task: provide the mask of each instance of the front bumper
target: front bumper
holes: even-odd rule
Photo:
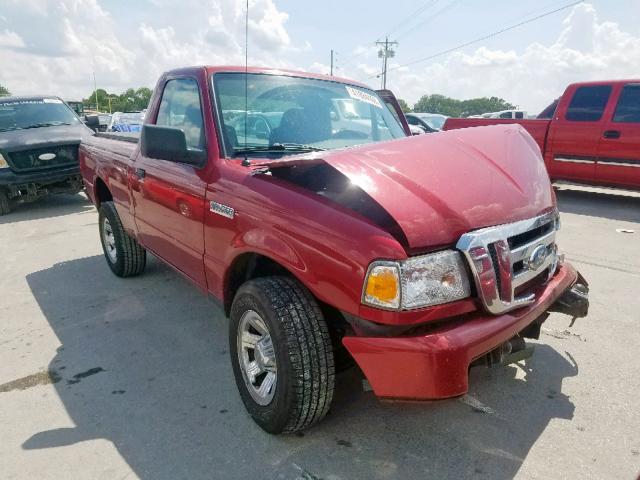
[[[23,185],[33,184],[40,185],[46,185],[63,181],[69,178],[75,177],[80,175],[79,165],[78,164],[60,168],[30,172],[16,173],[9,168],[0,169],[0,186],[5,187],[19,187]]]
[[[32,201],[50,194],[65,193],[75,193],[82,190],[83,184],[78,165],[74,165],[68,167],[34,172],[16,173],[8,169],[0,169],[0,189],[4,190],[11,201],[19,203]]]
[[[377,396],[387,398],[422,400],[442,399],[466,394],[468,387],[468,372],[471,362],[506,342],[550,310],[557,300],[578,281],[579,275],[569,263],[559,266],[557,273],[538,294],[535,304],[497,316],[485,314],[471,314],[463,318],[450,321],[425,335],[406,337],[343,337],[343,343],[363,371]]]

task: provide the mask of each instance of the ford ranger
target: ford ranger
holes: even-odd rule
[[[72,109],[57,97],[39,96],[30,97],[5,97],[0,100],[0,215],[8,214],[16,203],[31,201],[51,193],[78,193],[83,187],[78,164],[78,146],[82,137],[91,135],[91,130],[85,126]]]
[[[513,120],[477,118],[450,118],[445,122],[444,130],[501,124],[520,124],[533,136],[541,150],[551,179],[604,186],[636,189],[640,188],[640,80],[617,80],[570,84],[562,96],[551,104],[535,119]]]
[[[560,225],[554,195],[537,145],[518,124],[411,137],[402,117],[387,106],[391,99],[355,82],[328,76],[269,69],[219,66],[185,68],[166,73],[158,80],[138,142],[135,134],[98,134],[81,142],[80,163],[86,190],[99,212],[99,234],[108,267],[121,278],[143,273],[148,250],[219,301],[229,319],[230,359],[240,395],[250,415],[266,432],[291,433],[308,427],[326,415],[333,397],[335,368],[355,359],[379,398],[421,400],[457,397],[467,392],[469,366],[498,364],[526,356],[525,337],[537,338],[550,311],[561,311],[578,318],[587,314],[588,285],[558,251],[555,235]],[[354,111],[358,115],[336,116],[336,104]]]

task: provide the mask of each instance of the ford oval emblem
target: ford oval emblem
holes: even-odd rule
[[[536,270],[540,268],[544,263],[547,257],[547,247],[544,245],[538,245],[532,252],[528,260],[527,265],[530,270]]]
[[[38,158],[43,161],[49,161],[54,159],[55,157],[56,159],[56,154],[52,153],[44,153],[40,155],[39,154]]]

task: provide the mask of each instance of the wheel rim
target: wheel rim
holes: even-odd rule
[[[112,263],[117,263],[117,253],[115,239],[114,235],[113,230],[108,219],[104,217],[103,224],[102,232],[103,238],[103,242],[105,247],[105,251],[108,257]]]
[[[277,380],[277,371],[275,351],[270,333],[264,321],[258,313],[252,310],[248,310],[242,315],[237,332],[237,347],[240,366],[245,384],[253,400],[260,405],[268,405],[273,399],[276,390]]]

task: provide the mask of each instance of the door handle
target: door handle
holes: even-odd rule
[[[603,133],[604,138],[613,139],[615,139],[620,138],[621,134],[621,132],[617,130],[608,130]]]
[[[135,174],[137,178],[141,180],[145,178],[145,174],[146,174],[145,170],[141,168],[137,168],[135,171]]]

